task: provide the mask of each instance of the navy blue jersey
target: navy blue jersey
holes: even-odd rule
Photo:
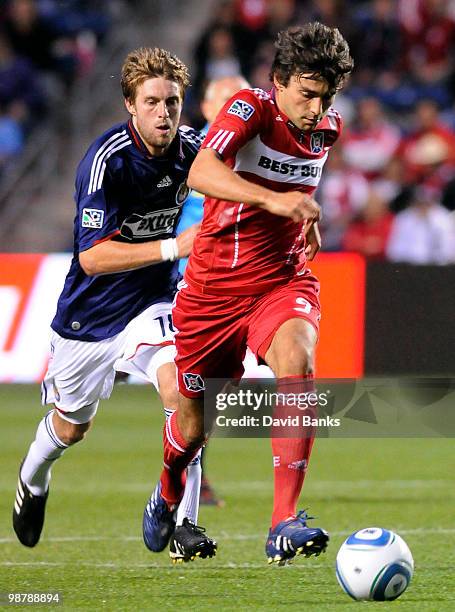
[[[135,270],[105,275],[86,276],[79,263],[79,253],[107,239],[128,243],[143,242],[174,237],[182,206],[189,193],[186,181],[190,167],[205,135],[185,126],[180,127],[175,138],[164,157],[150,156],[131,121],[117,125],[106,132],[91,145],[77,169],[75,198],[77,210],[74,225],[74,251],[72,261],[51,327],[64,338],[88,341],[96,341],[114,336],[126,327],[128,322],[153,303],[172,300],[178,277],[178,262],[163,262]]]

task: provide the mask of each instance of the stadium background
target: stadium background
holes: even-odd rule
[[[120,65],[127,51],[141,45],[160,45],[177,53],[190,66],[194,81],[185,103],[184,122],[202,127],[199,104],[206,79],[242,71],[254,86],[267,88],[273,37],[283,27],[315,18],[340,28],[350,43],[357,66],[350,83],[335,104],[346,119],[345,134],[328,162],[317,197],[322,206],[324,251],[312,266],[322,279],[323,320],[318,359],[320,376],[405,375],[454,376],[455,230],[455,2],[448,0],[173,0],[95,0],[9,0],[0,6],[0,383],[37,382],[47,367],[47,329],[70,256],[74,208],[72,198],[75,167],[88,144],[101,131],[125,117],[119,85]],[[104,527],[103,513],[95,507],[88,512],[93,524],[87,531],[64,514],[32,561],[12,540],[9,519],[15,471],[40,414],[37,385],[0,385],[0,437],[5,469],[1,476],[0,591],[16,586],[68,590],[70,560],[79,565],[70,595],[80,608],[93,606],[96,585],[90,579],[89,559],[99,561],[100,584],[111,608],[124,609],[111,598],[126,591],[130,602],[144,602],[129,590],[127,569],[137,561],[137,515],[154,477],[139,476],[133,466],[147,464],[147,475],[159,461],[160,412],[149,407],[158,403],[145,389],[118,388],[91,438],[56,469],[54,513],[73,507],[86,513],[94,494],[109,504],[110,523]],[[409,544],[422,555],[422,573],[410,598],[424,609],[451,609],[448,602],[454,593],[444,585],[450,562],[440,563],[422,544],[418,529],[429,523],[439,531],[437,546],[453,537],[453,447],[450,440],[367,441],[353,440],[318,449],[307,488],[339,542],[346,531],[372,522],[409,532]],[[182,601],[211,575],[215,585],[213,605],[232,593],[237,580],[250,578],[255,591],[267,590],[268,578],[260,569],[261,553],[250,559],[249,543],[262,548],[262,533],[252,537],[260,515],[265,525],[270,502],[268,449],[257,440],[249,446],[243,441],[219,441],[213,445],[211,464],[214,480],[227,502],[226,515],[204,514],[202,523],[219,529],[219,520],[228,522],[221,532],[235,536],[226,547],[239,564],[246,554],[244,570],[232,564],[232,581],[225,576],[230,560],[225,557],[219,573],[194,576],[194,586],[178,593]],[[308,569],[312,583],[321,587],[329,606],[338,591],[328,563]],[[272,603],[285,594],[297,574],[288,572],[281,584],[274,587]],[[251,600],[248,589],[239,587],[244,604],[268,610],[268,599]],[[175,576],[163,569],[163,597],[172,592]],[[119,563],[118,585],[109,585],[108,563]],[[79,555],[63,543],[73,533],[80,534]],[[60,582],[51,579],[54,560],[64,567]],[[87,486],[82,474],[92,473],[94,457],[100,469]],[[136,573],[143,572],[151,562],[141,550],[144,568],[137,564]],[[152,595],[159,582],[153,578],[145,591]],[[128,521],[119,513],[122,507],[132,513]],[[106,542],[120,533],[111,551]],[[315,588],[308,604],[319,602]],[[114,511],[118,489],[122,502]],[[33,579],[27,578],[27,567],[33,567]],[[107,478],[117,485],[110,488],[104,483]],[[400,465],[398,475],[389,466]]]

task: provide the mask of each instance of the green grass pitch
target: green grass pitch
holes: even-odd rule
[[[227,503],[224,508],[201,508],[200,522],[220,545],[216,559],[196,561],[183,566],[171,566],[166,552],[154,555],[145,549],[141,536],[142,511],[147,498],[155,484],[160,470],[162,413],[156,395],[147,387],[119,386],[110,401],[102,403],[94,427],[85,442],[67,452],[54,469],[43,539],[35,549],[25,549],[15,540],[10,521],[18,464],[31,440],[41,413],[38,387],[2,386],[0,390],[0,592],[60,592],[64,602],[59,606],[16,606],[12,609],[111,610],[137,611],[165,609],[184,610],[358,610],[366,607],[438,611],[455,609],[455,482],[454,440],[440,439],[372,440],[317,440],[300,505],[318,516],[317,522],[331,533],[328,553],[317,558],[299,558],[291,567],[267,567],[263,550],[272,503],[272,471],[268,440],[243,440],[213,439],[208,454],[208,472],[217,490]],[[349,599],[337,585],[334,569],[335,554],[346,535],[359,528],[377,525],[392,529],[403,535],[413,552],[416,568],[409,590],[398,600],[390,603],[357,603]]]

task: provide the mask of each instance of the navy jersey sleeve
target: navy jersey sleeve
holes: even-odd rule
[[[77,210],[76,229],[78,236],[79,251],[87,250],[98,243],[119,234],[119,223],[118,218],[119,204],[116,198],[116,192],[114,183],[108,163],[109,153],[109,147],[104,144],[92,145],[79,165],[76,176],[76,187],[75,198]],[[118,146],[124,143],[121,141]],[[125,145],[130,143],[125,141]]]

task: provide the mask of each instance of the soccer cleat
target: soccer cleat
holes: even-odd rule
[[[44,496],[33,495],[27,486],[22,480],[20,473],[22,466],[22,462],[19,473],[15,502],[13,509],[13,528],[19,540],[24,546],[33,547],[38,543],[43,527],[45,515],[45,508],[48,496],[49,489]]]
[[[307,557],[314,555],[318,556],[321,552],[325,552],[329,538],[328,534],[324,529],[307,527],[306,521],[312,517],[308,517],[306,511],[302,510],[296,516],[281,522],[272,530],[270,530],[266,543],[265,551],[269,564],[275,563],[278,565],[284,565],[294,557],[301,554]]]
[[[161,552],[166,547],[175,528],[176,521],[175,518],[175,509],[170,510],[167,504],[161,494],[161,482],[159,481],[145,508],[143,516],[143,537],[146,547],[153,552]]]
[[[216,556],[217,547],[217,543],[205,535],[205,529],[192,523],[188,518],[184,518],[182,525],[177,526],[171,538],[169,551],[171,559],[174,564],[192,561],[197,557],[204,558]]]

